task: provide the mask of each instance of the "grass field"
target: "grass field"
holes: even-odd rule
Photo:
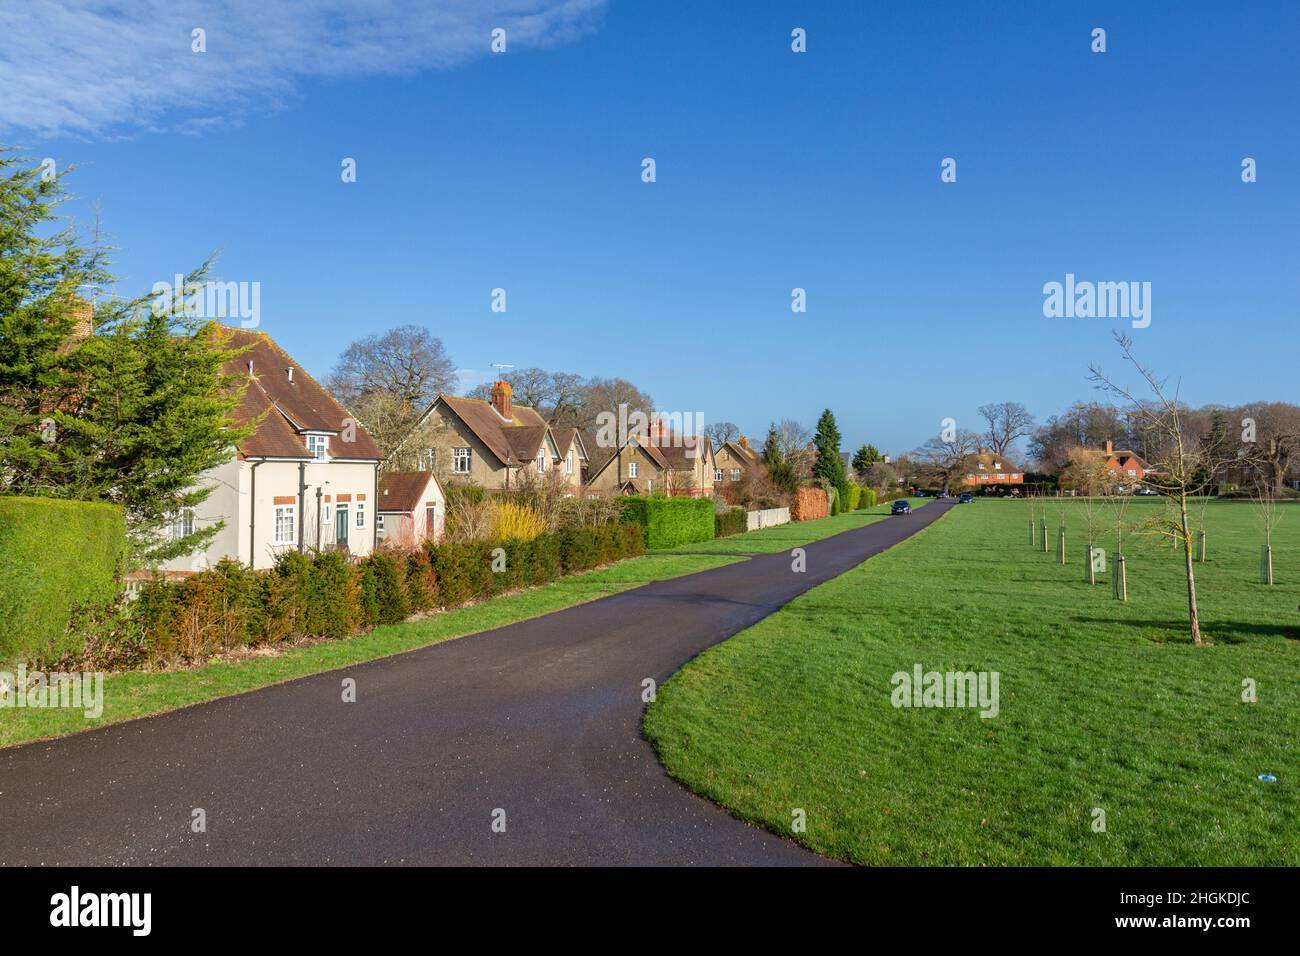
[[[1274,538],[1276,585],[1257,583],[1261,533],[1248,503],[1213,503],[1206,510],[1210,561],[1196,566],[1207,647],[1194,647],[1187,636],[1181,555],[1155,539],[1125,537],[1130,600],[1113,601],[1108,578],[1093,586],[1084,581],[1081,502],[1067,505],[1069,564],[1028,545],[1029,507],[1022,502],[980,501],[959,507],[924,532],[792,602],[787,608],[700,656],[663,686],[644,723],[671,774],[738,815],[836,858],[873,865],[1300,865],[1300,746],[1300,507],[1287,506]],[[893,707],[893,674],[923,670],[1000,672],[1000,713],[986,720],[974,709]],[[1133,500],[1128,520],[1154,515],[1163,503]],[[806,833],[793,832],[794,809],[806,812]],[[1241,699],[1247,678],[1257,685],[1257,703]],[[1097,808],[1105,813],[1105,832],[1094,831]],[[1059,513],[1049,510],[1053,547]]]
[[[281,653],[236,661],[220,661],[198,669],[157,673],[133,672],[110,675],[104,681],[104,712],[98,720],[87,720],[79,709],[0,709],[0,747],[82,731],[247,691],[323,671],[335,669],[502,626],[650,583],[743,560],[746,552],[778,551],[862,526],[887,516],[888,504],[864,512],[767,529],[633,558],[586,574],[563,578],[550,584],[397,625],[382,626],[352,638],[287,649]]]

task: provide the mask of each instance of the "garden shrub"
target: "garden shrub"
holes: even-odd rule
[[[546,530],[546,522],[541,514],[529,506],[506,500],[495,505],[492,539],[499,541],[520,540],[529,541],[535,538]]]
[[[556,535],[546,535],[533,540],[532,556],[533,584],[541,584],[559,577],[562,571],[559,543]]]
[[[829,512],[829,499],[826,491],[820,488],[802,487],[795,491],[791,507],[791,517],[793,521],[803,521],[826,517]]]
[[[722,514],[715,515],[715,537],[723,537],[742,533],[747,530],[747,512],[742,508],[733,508]]]
[[[401,556],[381,551],[370,556],[364,569],[372,576],[375,586],[375,600],[377,604],[377,612],[373,621],[366,622],[384,624],[397,623],[406,619],[411,613],[410,599],[406,581],[407,563]]]
[[[867,487],[861,487],[858,502],[858,509],[861,510],[872,508],[877,502],[877,498],[875,489]]]
[[[273,570],[259,573],[232,559],[185,579],[168,581],[161,574],[143,583],[135,600],[108,605],[72,631],[78,651],[66,659],[69,663],[90,660],[126,667],[157,663],[199,662],[212,655],[255,644],[272,644],[308,636],[334,638],[355,634],[360,628],[403,621],[413,612],[459,605],[517,588],[546,583],[567,573],[579,572],[646,551],[642,525],[609,522],[595,527],[574,527],[524,540],[431,543],[416,551],[381,550],[354,564],[342,550],[308,554],[292,551],[280,555]],[[492,571],[495,549],[503,549],[506,563],[500,572]]]
[[[713,502],[707,498],[640,496],[630,496],[622,500],[624,520],[640,525],[643,529],[646,547],[652,549],[673,547],[678,545],[712,540],[714,533]]]
[[[276,572],[293,580],[301,608],[303,632],[308,635],[322,637],[342,637],[355,631],[363,622],[361,573],[351,565],[343,552],[331,550],[318,553],[314,559],[295,551],[285,552],[277,559]]]
[[[594,537],[589,529],[570,528],[562,531],[559,536],[561,564],[564,573],[569,574],[587,570],[595,566],[599,558],[597,547]]]
[[[118,597],[126,554],[125,519],[121,508],[108,504],[0,495],[0,619],[5,623],[0,633],[0,662],[52,660],[79,653],[82,647],[73,645],[78,639],[68,628],[73,614],[86,607],[106,607]]]
[[[404,554],[407,565],[406,577],[407,601],[411,611],[416,613],[427,611],[436,606],[438,599],[437,579],[427,551],[422,548]]]
[[[273,573],[262,573],[261,578],[261,594],[262,612],[259,642],[273,644],[288,640],[295,640],[304,636],[303,608],[295,580]]]
[[[368,562],[361,567],[361,590],[362,624],[367,627],[372,627],[379,622],[378,582],[374,567]]]
[[[162,589],[159,581],[146,583],[132,610],[144,632],[162,638],[150,644],[153,660],[168,663],[180,661],[199,661],[214,654],[227,652],[261,641],[265,628],[265,613],[261,575],[237,561],[223,560],[214,567],[192,575],[172,586],[169,594]]]
[[[527,540],[508,540],[501,542],[500,546],[504,549],[506,558],[501,590],[507,590],[531,585],[534,581],[533,558],[533,543],[537,538]]]

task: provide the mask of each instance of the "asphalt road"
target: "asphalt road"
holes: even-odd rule
[[[806,573],[793,573],[788,551],[655,584],[524,622],[377,661],[67,738],[0,751],[0,865],[280,865],[325,864],[525,865],[804,864],[825,862],[794,844],[736,820],[668,778],[641,732],[643,678],[661,683],[696,654],[762,619],[804,591],[850,569],[941,517],[952,504],[947,501],[806,546]],[[356,703],[342,702],[342,679],[356,679]],[[197,809],[205,811],[206,832],[192,832]]]

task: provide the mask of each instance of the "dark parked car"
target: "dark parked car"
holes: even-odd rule
[[[1145,486],[1138,488],[1134,493],[1135,495],[1142,496],[1155,496],[1159,494],[1159,492],[1153,488]]]
[[[961,504],[969,503],[973,502],[973,494],[969,493],[964,493],[959,496],[958,503]]]
[[[904,514],[911,514],[910,502],[900,499],[893,502],[891,509],[891,515]]]

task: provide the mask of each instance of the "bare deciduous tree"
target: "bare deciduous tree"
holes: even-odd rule
[[[1022,404],[1017,402],[1001,402],[982,405],[977,409],[988,425],[984,436],[990,448],[1000,456],[1005,456],[1017,440],[1030,434],[1034,425],[1034,418]]]
[[[1285,487],[1287,474],[1294,461],[1300,457],[1300,407],[1289,403],[1276,402],[1266,403],[1262,402],[1243,407],[1240,412],[1243,421],[1253,423],[1253,441],[1246,442],[1251,446],[1251,457],[1266,476],[1275,495]]]
[[[1274,489],[1271,483],[1261,481],[1256,483],[1255,492],[1251,499],[1257,518],[1264,533],[1265,541],[1261,558],[1261,575],[1263,583],[1270,585],[1274,584],[1272,552],[1272,535],[1281,518]]]
[[[958,482],[968,457],[976,451],[980,443],[980,436],[973,432],[965,430],[955,430],[948,438],[942,433],[931,438],[911,454],[918,464],[922,477],[936,482],[945,492],[951,488],[955,478]]]
[[[414,325],[405,325],[355,341],[346,348],[327,380],[327,385],[348,408],[370,394],[382,393],[395,399],[404,415],[414,415],[424,411],[439,391],[449,390],[455,382],[455,365],[447,354],[442,342],[426,328]]]
[[[1152,530],[1168,536],[1183,552],[1190,637],[1196,646],[1204,643],[1200,625],[1193,557],[1192,527],[1190,514],[1192,498],[1201,493],[1225,465],[1212,445],[1202,442],[1186,420],[1186,410],[1180,403],[1176,384],[1171,395],[1166,382],[1136,359],[1130,336],[1117,333],[1115,337],[1123,357],[1138,373],[1153,397],[1141,398],[1106,374],[1096,365],[1090,366],[1090,378],[1101,388],[1130,403],[1130,414],[1146,439],[1147,457],[1157,473],[1147,480],[1165,495],[1171,509],[1144,524]]]
[[[740,437],[740,429],[736,424],[728,421],[711,423],[704,430],[705,436],[711,439],[715,449],[720,447],[728,441],[735,440]]]

